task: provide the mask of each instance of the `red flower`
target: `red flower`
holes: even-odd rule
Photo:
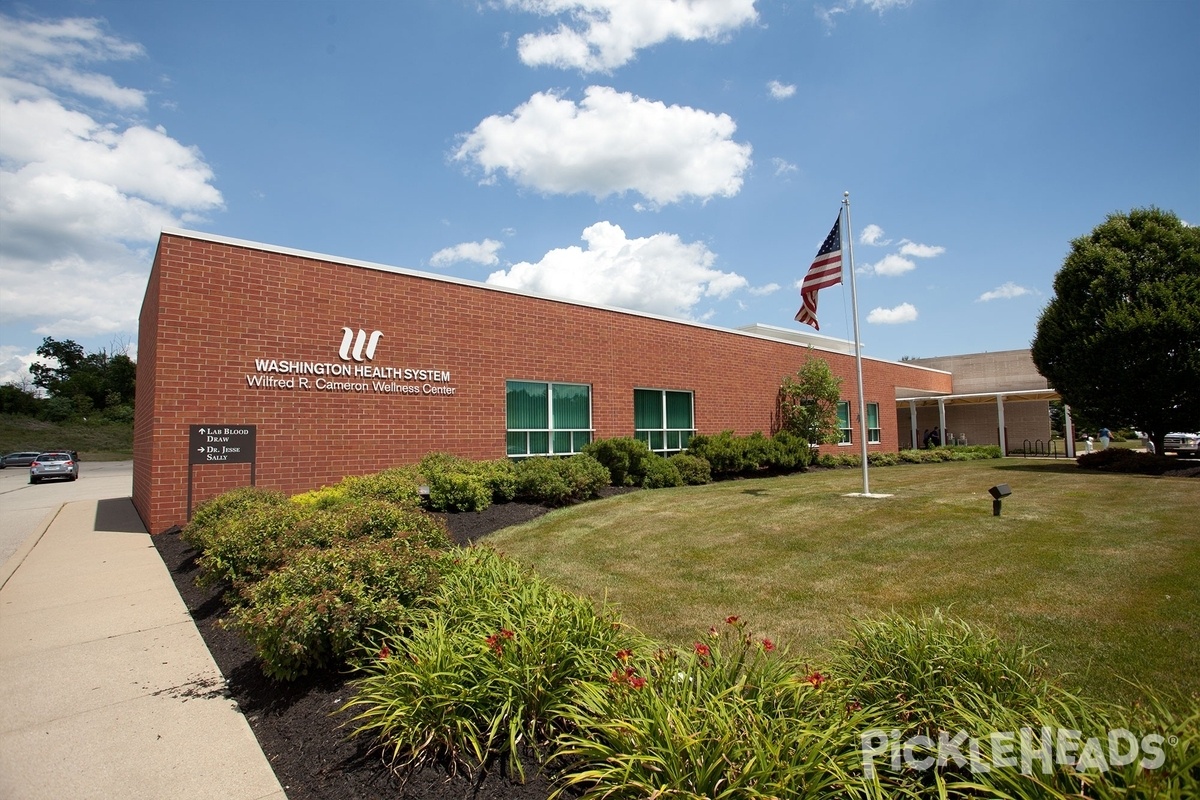
[[[617,684],[625,683],[626,677],[625,675],[620,669],[614,669],[610,676],[610,683]]]
[[[391,654],[391,652],[388,646],[384,644],[379,652],[378,657],[381,660],[385,660],[389,658]]]
[[[619,661],[624,662],[628,661],[632,656],[632,651],[628,649],[622,649],[617,652],[616,656]]]
[[[847,704],[847,713],[853,713],[861,710],[862,708],[861,704],[857,701],[852,701]]]
[[[703,657],[709,656],[711,652],[709,646],[700,642],[694,642],[694,652]]]
[[[773,651],[777,648],[775,644],[770,638],[764,638],[761,642],[764,651],[769,652]]]
[[[710,626],[708,633],[709,637],[715,639],[719,637],[719,632],[715,626]]]
[[[497,633],[487,637],[486,642],[488,647],[498,656],[502,655],[503,651],[503,643],[501,640],[501,634]]]
[[[629,677],[628,684],[634,689],[642,689],[646,683],[646,679],[643,677],[634,675]]]
[[[808,675],[806,679],[812,686],[819,688],[829,679],[818,671],[814,671]]]
[[[512,640],[515,636],[514,632],[508,629],[500,629],[499,633],[504,639]]]
[[[736,615],[731,615],[726,618],[725,623],[732,625],[737,623],[740,617]]]

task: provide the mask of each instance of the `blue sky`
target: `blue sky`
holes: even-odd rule
[[[1200,4],[1191,0],[986,2],[982,0],[691,0],[482,0],[165,2],[132,0],[0,1],[0,382],[22,378],[43,336],[74,339],[89,348],[136,348],[137,319],[158,232],[178,227],[734,327],[754,323],[797,328],[798,284],[850,191],[860,321],[865,355],[894,359],[1027,347],[1070,243],[1116,212],[1153,204],[1200,225]],[[849,284],[820,293],[821,335],[853,337]]]

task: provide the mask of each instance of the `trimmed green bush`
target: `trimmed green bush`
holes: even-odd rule
[[[1075,461],[1080,468],[1101,471],[1131,474],[1159,475],[1182,468],[1177,459],[1158,454],[1136,452],[1130,449],[1109,447],[1105,449],[1078,456]]]
[[[813,460],[813,451],[807,440],[786,430],[781,430],[772,437],[774,448],[770,468],[777,471],[788,472],[806,469]]]
[[[689,454],[703,458],[708,461],[714,478],[725,478],[739,475],[748,470],[749,462],[746,453],[746,446],[743,437],[738,437],[729,429],[713,435],[696,434],[690,438],[687,451]]]
[[[643,485],[646,474],[646,464],[655,456],[644,441],[631,437],[617,437],[598,440],[588,443],[582,448],[582,452],[596,459],[610,471],[610,483],[615,486],[628,486]]]
[[[221,536],[224,528],[244,513],[268,507],[286,506],[289,498],[281,492],[251,487],[241,487],[200,503],[195,509],[191,519],[181,532],[182,539],[203,552],[211,543]]]
[[[439,552],[405,539],[394,539],[345,541],[327,548],[310,548],[292,552],[288,562],[261,580],[242,589],[240,604],[222,621],[225,626],[242,634],[252,643],[265,674],[279,681],[293,680],[312,671],[339,665],[353,652],[401,629],[409,615],[411,606],[432,593],[440,577]]]
[[[562,505],[570,502],[588,499],[597,495],[601,489],[609,485],[610,475],[609,470],[593,458],[585,454],[579,454],[566,458],[544,457],[527,458],[516,464],[517,496],[529,502],[539,502],[551,505]]]
[[[651,489],[675,487],[684,485],[684,481],[677,467],[668,459],[656,455],[644,462],[644,470],[645,476],[642,483],[643,488]]]
[[[674,454],[668,458],[669,462],[674,465],[686,485],[702,485],[712,482],[711,468],[706,459],[686,452]]]

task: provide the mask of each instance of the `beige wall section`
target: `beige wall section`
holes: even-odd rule
[[[1043,389],[1049,388],[1047,380],[1038,373],[1028,349],[916,359],[909,363],[952,373],[953,395],[963,395]],[[999,445],[997,401],[993,398],[952,399],[945,404],[947,440],[974,445]],[[1051,436],[1048,401],[1006,401],[1004,405],[1008,452],[1020,452],[1028,439],[1032,448],[1039,441],[1043,450],[1047,449]],[[917,407],[917,447],[926,430],[936,429],[940,425],[937,405]],[[906,403],[897,403],[897,426],[901,448],[912,446],[911,439],[910,409]]]
[[[948,437],[953,435],[957,444],[964,438],[969,445],[998,445],[998,410],[994,400],[990,402],[965,404],[946,404],[946,425]],[[1031,444],[1040,441],[1043,449],[1048,447],[1051,432],[1047,401],[1029,401],[1019,402],[1007,401],[1004,406],[1005,422],[1009,451],[1020,451],[1027,438]],[[917,407],[917,435],[919,439],[927,429],[935,429],[938,425],[938,410],[936,406]],[[897,407],[899,441],[901,448],[909,447],[910,413],[906,403]]]
[[[1037,372],[1028,349],[916,359],[908,363],[951,372],[953,376],[953,393],[958,394],[998,391],[1008,391],[1049,388],[1046,379]]]

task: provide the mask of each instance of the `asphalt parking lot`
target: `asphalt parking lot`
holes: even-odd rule
[[[130,497],[132,489],[132,461],[110,462],[92,462],[82,461],[79,480],[73,482],[60,480],[48,481],[35,485],[29,484],[29,469],[9,467],[0,471],[0,564],[4,564],[39,527],[48,515],[55,513],[63,503],[80,500],[92,500]]]

